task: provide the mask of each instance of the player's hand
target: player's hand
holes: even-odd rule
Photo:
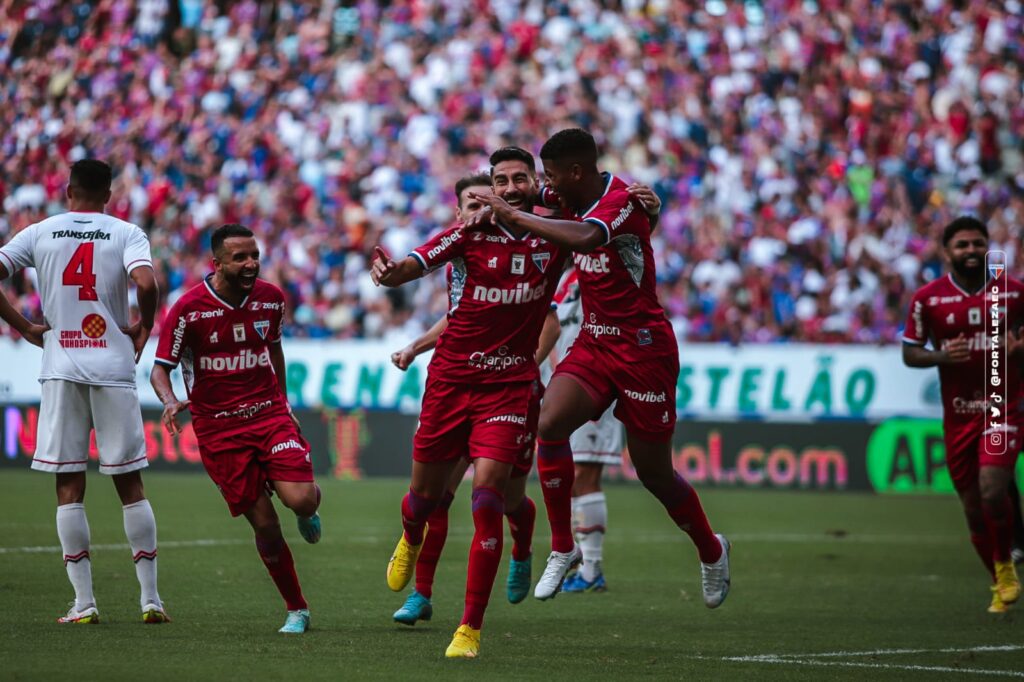
[[[662,205],[660,198],[654,190],[649,186],[638,183],[633,183],[627,187],[627,191],[630,195],[638,200],[645,211],[650,215],[659,215]]]
[[[131,338],[135,352],[135,361],[136,365],[140,361],[141,355],[150,336],[151,330],[142,325],[140,321],[128,327],[121,330]]]
[[[161,419],[164,426],[171,435],[176,436],[180,434],[183,430],[176,417],[179,413],[189,409],[192,400],[187,400],[183,401],[176,401],[168,404],[164,407]]]
[[[493,225],[494,215],[492,210],[489,206],[485,206],[467,219],[462,224],[462,229],[466,232],[472,232],[481,230]]]
[[[374,257],[371,267],[371,278],[375,285],[379,286],[387,281],[392,272],[397,268],[397,263],[389,257],[385,251],[379,246],[374,247]]]
[[[469,193],[470,198],[475,199],[490,209],[490,214],[491,222],[495,224],[502,223],[509,224],[514,220],[518,211],[510,205],[502,198],[492,194],[480,194],[473,192]],[[480,211],[477,215],[484,212]]]
[[[948,342],[944,351],[945,353],[946,364],[954,364],[968,361],[970,357],[968,342],[963,333]]]
[[[32,323],[22,333],[22,335],[25,340],[33,345],[43,348],[43,334],[50,329],[49,325],[41,325]]]
[[[415,359],[416,354],[411,344],[402,349],[392,353],[390,357],[393,364],[399,369],[405,372]]]

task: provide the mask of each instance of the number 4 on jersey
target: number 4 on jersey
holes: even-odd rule
[[[94,242],[83,242],[75,251],[63,273],[62,285],[79,287],[79,301],[94,301],[98,300],[96,288],[96,276],[94,272]]]

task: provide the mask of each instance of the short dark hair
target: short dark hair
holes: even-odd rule
[[[492,187],[492,182],[491,178],[488,174],[480,172],[471,174],[463,177],[458,180],[455,185],[455,192],[457,201],[461,208],[461,197],[464,190],[469,187],[480,186]]]
[[[216,229],[211,236],[211,249],[215,256],[222,251],[223,245],[226,240],[233,237],[253,237],[254,233],[248,228],[240,224],[234,223],[229,223],[221,226]]]
[[[978,231],[988,239],[989,235],[986,224],[979,219],[973,216],[964,215],[955,219],[946,226],[943,232],[943,246],[947,246],[957,232],[964,231]]]
[[[96,159],[82,159],[71,165],[69,184],[94,199],[104,199],[110,191],[112,182],[112,169],[106,162]]]
[[[491,176],[493,176],[495,166],[504,161],[520,161],[527,165],[531,172],[536,172],[536,165],[534,157],[529,151],[517,146],[506,146],[497,150],[490,156],[489,160],[491,167]]]
[[[559,131],[550,137],[544,144],[540,151],[541,158],[556,161],[566,161],[584,164],[596,165],[598,153],[595,138],[588,132],[580,128],[571,128]]]

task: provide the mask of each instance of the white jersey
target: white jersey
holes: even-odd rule
[[[560,334],[553,349],[552,356],[559,362],[565,357],[579,333],[581,326],[582,304],[577,274],[573,268],[565,272],[557,287],[552,303],[552,307],[555,311],[560,325]],[[544,361],[542,368],[542,379],[545,384],[549,382],[553,372],[550,362]]]
[[[134,348],[131,339],[121,331],[129,322],[129,274],[135,267],[152,266],[149,242],[144,232],[137,226],[102,213],[71,212],[48,218],[21,231],[0,250],[0,260],[11,274],[22,268],[36,267],[44,317],[51,330],[45,334],[40,380],[57,379],[102,386],[135,386]]]

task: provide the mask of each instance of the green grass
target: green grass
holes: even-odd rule
[[[696,553],[652,498],[637,486],[609,487],[610,530],[604,551],[610,591],[594,595],[562,595],[552,601],[509,605],[503,595],[507,558],[493,594],[484,632],[481,660],[447,662],[442,655],[460,616],[471,522],[465,490],[453,507],[450,540],[437,574],[433,621],[409,629],[392,623],[391,614],[405,598],[387,589],[383,572],[399,529],[399,501],[407,481],[324,482],[324,539],[317,547],[303,544],[286,509],[281,513],[313,614],[313,631],[292,639],[275,633],[284,619],[284,607],[254,552],[245,520],[230,518],[219,495],[206,477],[171,474],[147,475],[147,491],[157,513],[160,539],[160,591],[175,622],[152,628],[139,622],[137,585],[128,549],[93,549],[94,584],[104,622],[96,627],[55,625],[72,593],[57,551],[28,552],[14,548],[57,545],[51,475],[7,470],[0,474],[0,609],[0,679],[289,679],[306,680],[470,678],[575,679],[923,679],[955,675],[892,666],[926,666],[1013,671],[1024,671],[1024,652],[939,652],[829,657],[836,666],[749,661],[728,661],[725,657],[887,649],[933,649],[1024,644],[1024,620],[1017,614],[987,615],[987,580],[970,547],[956,500],[945,497],[877,497],[853,494],[701,491],[714,526],[733,537],[733,591],[723,608],[712,612],[701,604]],[[94,544],[124,544],[120,509],[110,481],[91,472],[87,506]],[[548,538],[546,517],[539,513],[535,577],[539,575]],[[235,543],[213,546],[174,546],[201,539]],[[880,664],[882,668],[848,667],[850,663]]]

